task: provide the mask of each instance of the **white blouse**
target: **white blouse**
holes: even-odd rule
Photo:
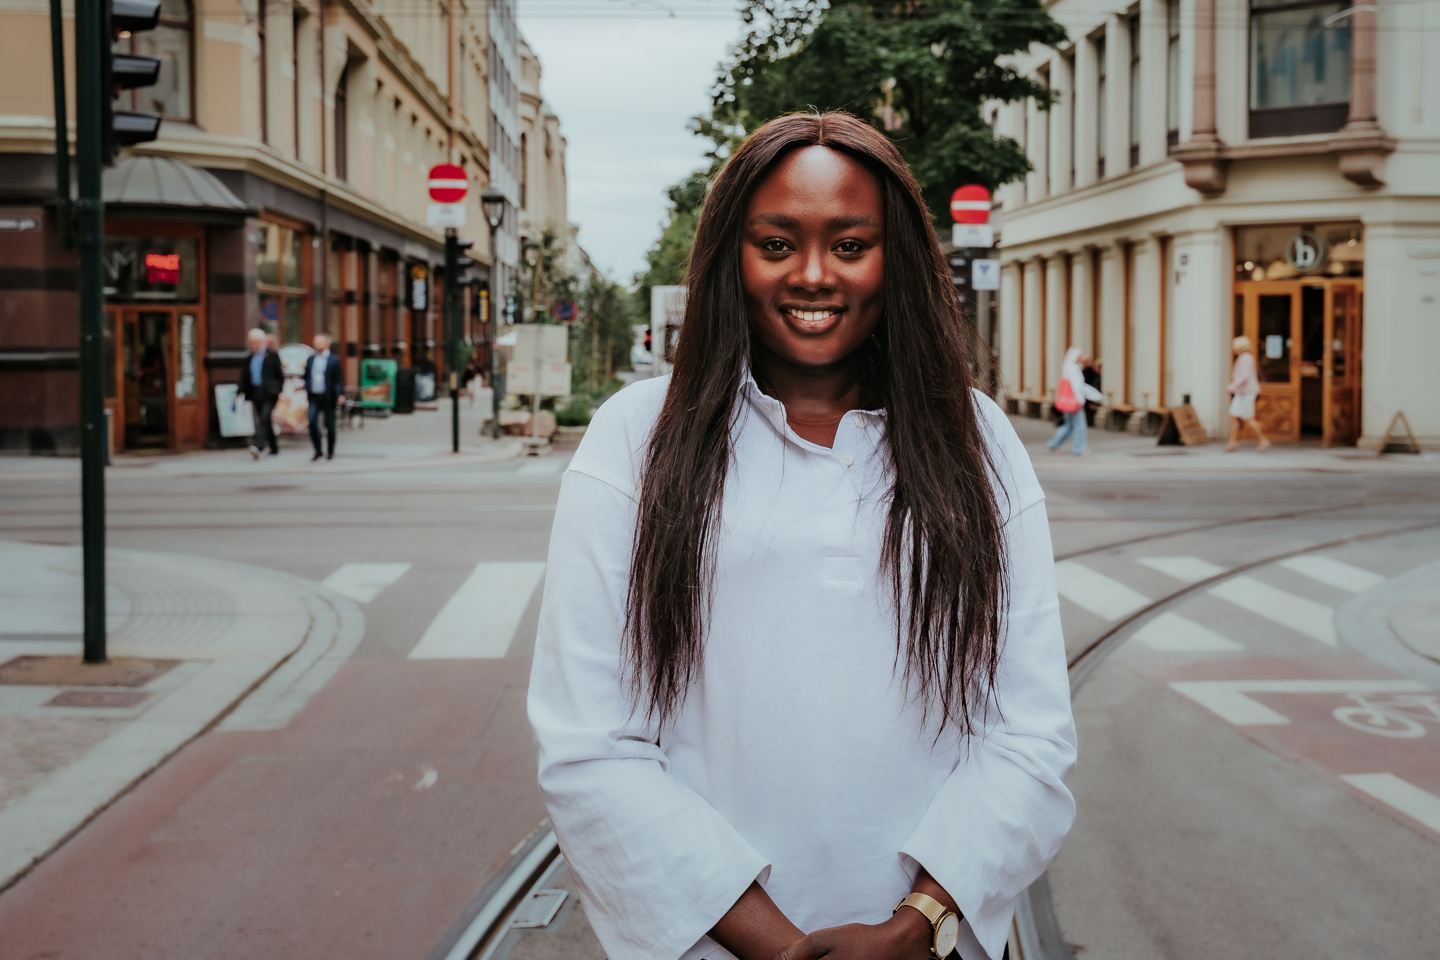
[[[627,700],[621,642],[640,470],[669,378],[640,381],[602,405],[564,476],[555,518],[528,704],[539,755],[539,781],[550,817],[593,927],[610,960],[730,960],[706,934],[756,879],[800,930],[887,919],[922,865],[956,901],[964,914],[959,951],[964,960],[1001,957],[1017,897],[1057,856],[1074,819],[1074,802],[1063,781],[1075,761],[1075,740],[1044,496],[1014,430],[992,401],[976,394],[994,458],[1010,566],[1008,627],[985,735],[968,741],[923,727],[917,697],[905,689],[880,553],[887,508],[883,413],[854,411],[843,418],[832,449],[805,441],[788,428],[783,406],[746,379],[724,494],[715,580],[700,677],[663,740]]]

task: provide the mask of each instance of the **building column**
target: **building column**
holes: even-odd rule
[[[1045,382],[1047,389],[1053,389],[1058,385],[1061,368],[1066,347],[1066,299],[1065,277],[1066,255],[1061,252],[1053,255],[1045,262],[1047,266],[1044,281],[1046,285],[1045,308]]]
[[[1022,318],[1022,303],[1021,264],[1017,262],[1003,264],[1001,271],[1001,285],[999,301],[999,323],[998,340],[1000,392],[1003,396],[1018,396],[1022,391],[1021,343],[1023,339]]]
[[[1067,57],[1056,54],[1050,61],[1051,84],[1056,96],[1055,104],[1049,114],[1048,133],[1051,193],[1056,194],[1066,192],[1075,185],[1070,182],[1072,141],[1069,121],[1075,89],[1075,79]]]
[[[1095,345],[1092,333],[1092,303],[1093,297],[1092,278],[1094,250],[1087,248],[1073,253],[1071,264],[1071,316],[1070,343],[1094,358]]]
[[[1105,29],[1106,37],[1107,80],[1106,127],[1105,135],[1106,177],[1114,177],[1128,171],[1129,135],[1129,86],[1130,46],[1127,17],[1111,16],[1107,21]]]
[[[1123,245],[1117,242],[1096,250],[1100,265],[1098,273],[1101,281],[1099,303],[1100,313],[1098,327],[1100,335],[1096,359],[1103,363],[1103,390],[1112,404],[1122,404],[1126,402],[1125,368],[1126,364],[1125,348],[1126,340],[1124,309],[1125,286]]]
[[[1168,148],[1166,137],[1166,104],[1168,93],[1167,58],[1168,35],[1167,30],[1167,8],[1165,0],[1142,0],[1140,7],[1140,31],[1141,55],[1140,72],[1142,80],[1140,161],[1143,166],[1166,158]]]
[[[1395,141],[1385,135],[1378,122],[1376,104],[1376,8],[1369,4],[1358,4],[1351,18],[1351,81],[1350,104],[1347,123],[1330,143],[1330,149],[1337,153],[1340,172],[1348,179],[1362,186],[1372,187],[1384,184],[1383,171],[1385,157],[1395,149]]]
[[[1223,156],[1224,143],[1218,137],[1216,125],[1216,0],[1195,0],[1192,130],[1190,139],[1177,148],[1174,154],[1183,163],[1185,181],[1188,186],[1208,195],[1216,195],[1225,192],[1228,161]]]
[[[1030,260],[1024,264],[1023,283],[1023,370],[1024,396],[1043,398],[1045,390],[1043,371],[1043,325],[1044,294],[1042,290],[1043,276],[1043,260]]]
[[[1096,181],[1097,78],[1098,74],[1094,37],[1083,37],[1075,43],[1075,68],[1073,80],[1076,113],[1074,150],[1075,188],[1083,187]]]
[[[1161,406],[1161,373],[1159,369],[1160,337],[1159,242],[1154,237],[1135,242],[1131,252],[1130,303],[1130,341],[1131,403],[1139,407]]]
[[[1223,436],[1228,428],[1228,395],[1224,389],[1229,381],[1232,322],[1233,278],[1227,230],[1223,227],[1175,235],[1171,254],[1175,266],[1169,304],[1171,355],[1184,360],[1173,364],[1173,401],[1180,404],[1186,395],[1212,438]]]
[[[1047,181],[1049,174],[1049,142],[1048,132],[1050,113],[1040,111],[1035,101],[1031,99],[1024,101],[1026,139],[1025,148],[1033,169],[1026,177],[1025,181],[1027,202],[1033,203],[1045,199],[1053,190],[1053,181]]]

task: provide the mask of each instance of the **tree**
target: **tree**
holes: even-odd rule
[[[609,382],[615,371],[628,368],[632,338],[631,324],[636,322],[635,296],[627,289],[593,270],[579,292],[579,319],[571,325],[570,352],[572,367],[572,386],[575,392],[609,392]]]
[[[1053,45],[1065,39],[1064,29],[1049,17],[1039,0],[908,0],[881,6],[856,0],[745,0],[741,15],[750,28],[716,81],[711,118],[696,130],[716,141],[755,129],[773,117],[799,110],[846,110],[874,123],[896,142],[918,179],[936,222],[946,222],[949,194],[962,183],[981,183],[993,189],[1022,176],[1032,168],[1018,143],[994,134],[980,112],[986,102],[1034,98],[1043,110],[1051,107],[1052,92],[999,62],[1036,44]]]

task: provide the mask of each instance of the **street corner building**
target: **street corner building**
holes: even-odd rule
[[[522,207],[521,40],[513,0],[481,4],[430,0],[289,0],[257,4],[232,0],[163,0],[159,29],[116,40],[116,50],[161,59],[159,83],[122,94],[115,106],[163,114],[159,139],[125,151],[104,173],[105,391],[113,450],[195,448],[248,442],[221,436],[215,389],[237,381],[250,328],[273,333],[296,383],[313,334],[330,333],[350,384],[360,383],[364,358],[387,358],[441,383],[448,371],[442,315],[444,235],[427,224],[427,170],[437,163],[457,163],[471,182],[467,203],[475,261],[462,291],[461,328],[450,335],[487,355],[493,333],[486,321],[492,290],[507,296],[518,274]],[[56,208],[49,5],[31,0],[0,0],[0,241],[0,453],[76,453],[79,410],[76,256],[60,246]],[[509,205],[492,251],[478,197],[491,184],[504,192]],[[63,23],[74,144],[74,18],[67,1]],[[282,429],[305,430],[304,410],[298,409]],[[555,124],[544,134],[552,152],[562,146]]]
[[[1440,447],[1440,407],[1434,393],[1440,347],[1440,7],[1426,0],[1356,5],[1328,0],[1145,0],[1131,5],[1059,0],[1048,9],[1069,33],[1069,42],[1020,57],[1012,65],[1054,91],[1054,104],[1045,112],[1032,101],[986,107],[998,134],[1020,142],[1034,167],[1026,178],[997,191],[1003,237],[999,328],[995,336],[1002,391],[1012,409],[1039,415],[1053,399],[1065,350],[1078,345],[1102,364],[1107,424],[1152,430],[1169,408],[1189,402],[1212,437],[1226,434],[1231,338],[1244,334],[1255,345],[1262,384],[1255,415],[1270,439],[1375,448],[1401,412],[1426,448]]]

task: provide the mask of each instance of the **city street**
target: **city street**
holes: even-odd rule
[[[1276,462],[1210,447],[1167,454],[1136,437],[1096,435],[1092,458],[1052,457],[1030,442],[1048,498],[1081,743],[1077,829],[1049,876],[1055,919],[1077,956],[1121,957],[1429,955],[1440,939],[1430,895],[1440,878],[1440,666],[1433,601],[1440,578],[1440,505],[1434,465],[1415,457],[1344,459],[1316,448],[1279,451]],[[335,463],[311,471],[299,446],[256,464],[241,453],[165,458],[164,473],[129,462],[109,472],[110,543],[137,570],[150,557],[193,557],[165,576],[197,579],[209,568],[282,574],[336,611],[330,652],[306,659],[307,644],[0,894],[3,958],[442,957],[480,895],[543,821],[523,700],[541,589],[548,533],[565,454],[449,465],[430,456],[405,461],[346,454],[345,434]],[[143,719],[146,707],[37,706],[0,685],[0,770],[27,772],[34,786],[105,745],[85,724]],[[6,553],[78,542],[75,482],[33,476],[33,461],[0,461],[5,491],[0,530]],[[229,617],[232,646],[254,605],[226,607],[222,597],[170,617],[168,632],[144,636],[115,623],[116,653],[201,661],[226,654],[184,624]],[[489,942],[490,957],[602,957],[571,895],[548,925]],[[5,656],[74,650],[75,639],[45,625],[0,639]],[[428,430],[441,414],[423,413],[366,428]],[[543,886],[572,890],[557,860]],[[0,830],[22,797],[0,794]],[[122,617],[154,615],[138,592]],[[1022,436],[1044,437],[1045,423],[1019,420]],[[141,687],[163,697],[163,677]],[[75,474],[74,460],[43,465]],[[33,562],[63,568],[63,556]],[[186,476],[186,459],[207,469]]]

